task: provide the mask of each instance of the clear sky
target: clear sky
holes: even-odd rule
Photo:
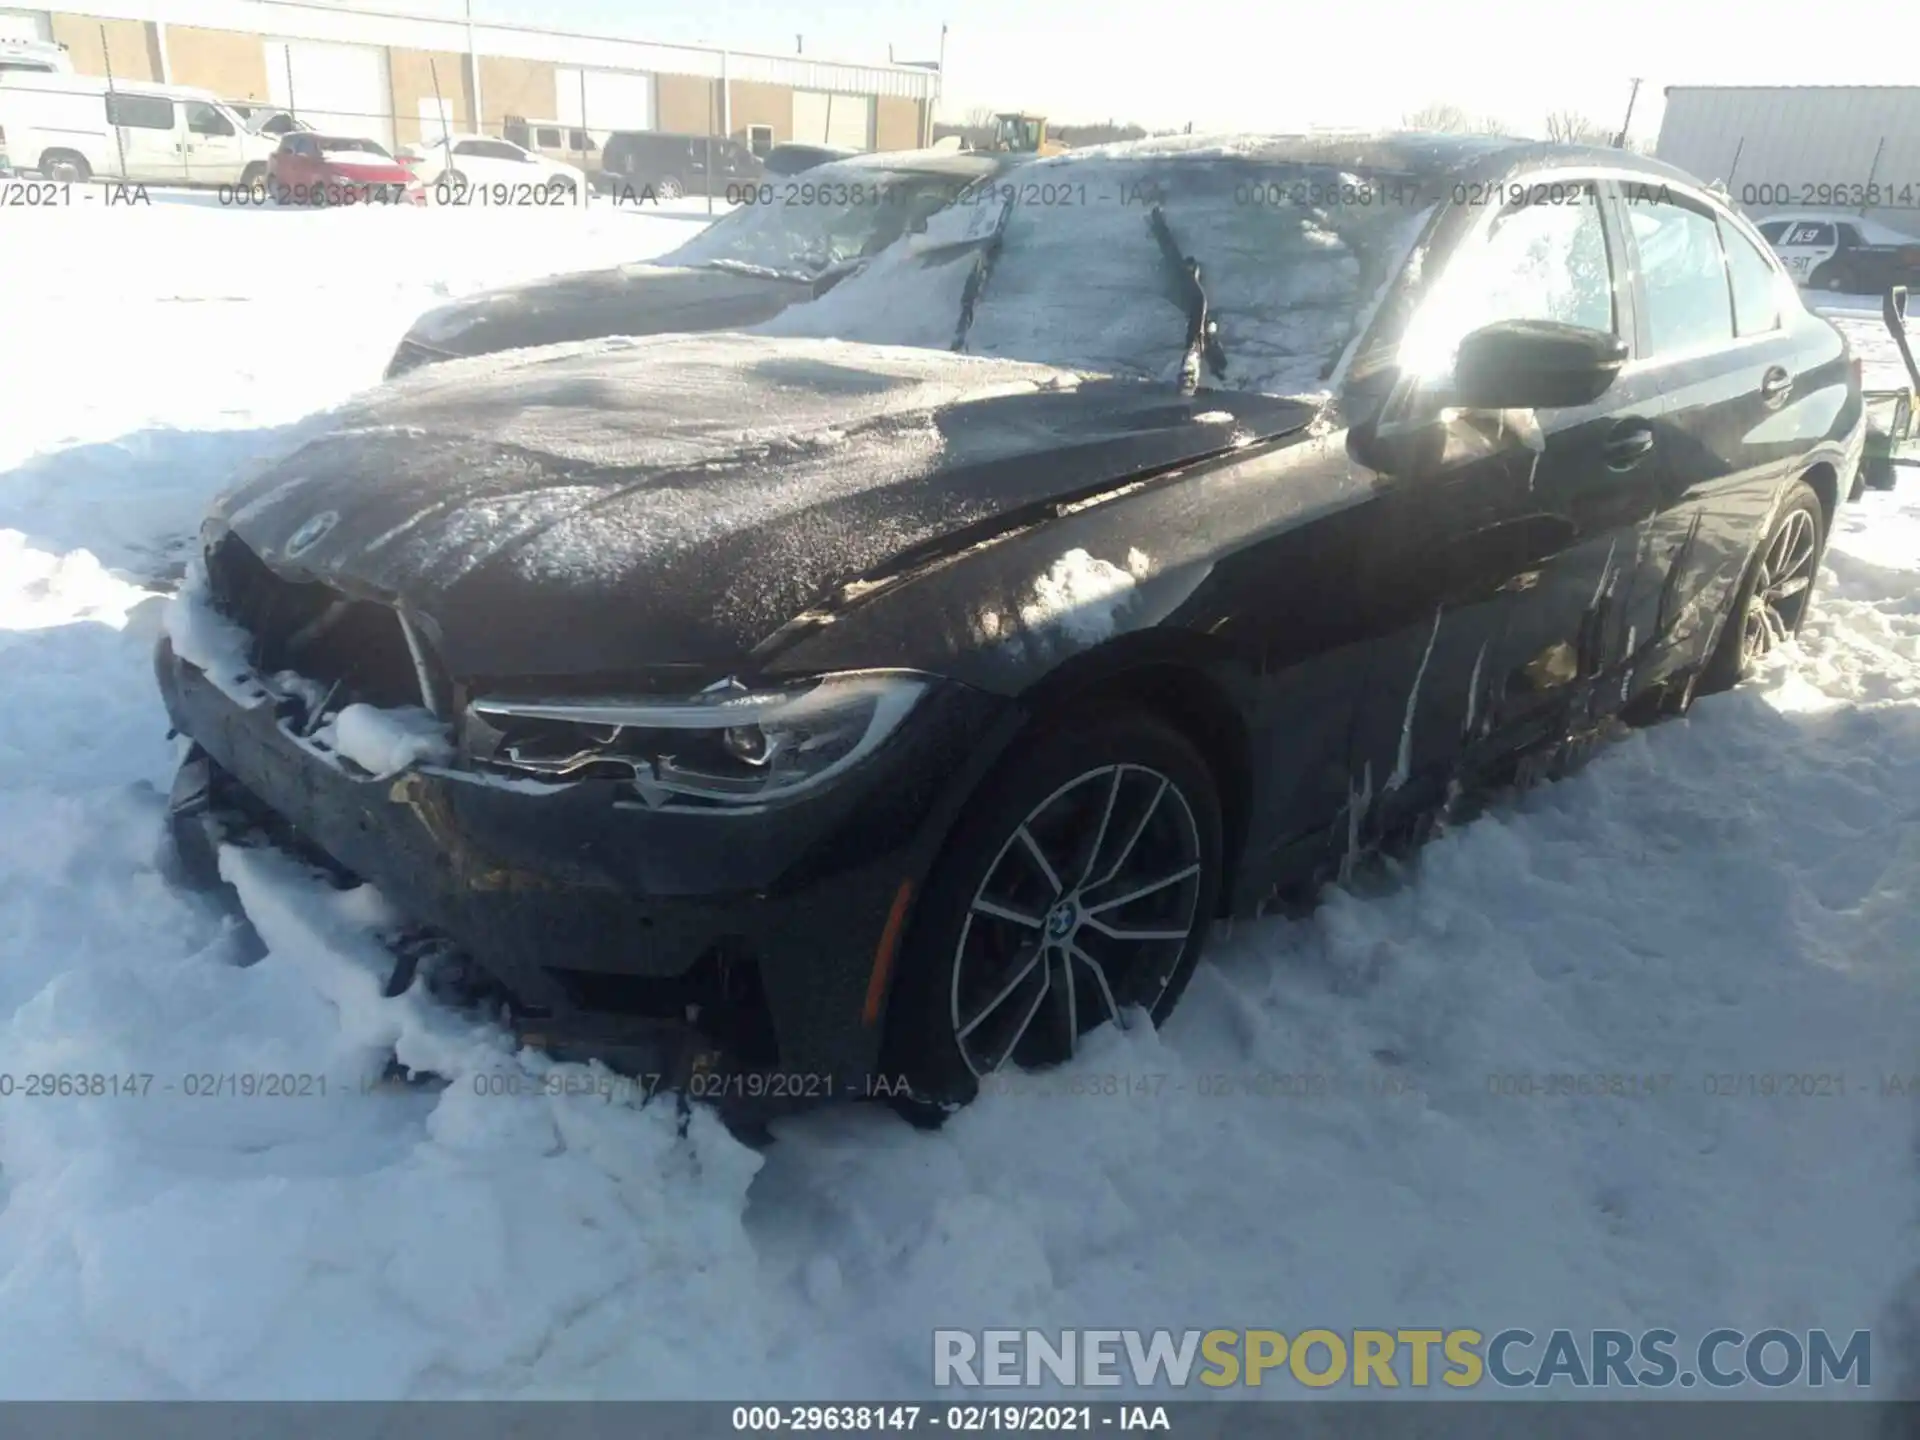
[[[1338,0],[1319,6],[1239,0],[855,0],[813,4],[768,0],[473,0],[475,18],[550,23],[566,28],[787,53],[804,37],[804,54],[852,60],[936,58],[945,22],[947,81],[941,119],[958,119],[972,106],[1035,109],[1062,121],[1132,120],[1153,127],[1290,130],[1316,125],[1390,125],[1429,102],[1449,102],[1536,134],[1549,110],[1573,109],[1613,127],[1624,117],[1631,76],[1645,77],[1633,131],[1657,131],[1663,85],[1676,84],[1920,84],[1920,44],[1915,44],[1910,0],[1830,0],[1826,5],[1713,4],[1700,0],[1611,0],[1605,6],[1571,0],[1455,0],[1441,7],[1398,0]],[[416,0],[421,8],[460,10],[463,0]]]

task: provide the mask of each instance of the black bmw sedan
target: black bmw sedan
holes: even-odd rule
[[[1859,381],[1839,334],[1811,313],[1752,226],[1681,172],[1622,152],[1422,136],[1150,141],[1048,159],[983,185],[830,294],[756,332],[606,341],[440,365],[368,395],[218,502],[156,658],[168,712],[193,743],[174,800],[181,834],[261,827],[326,857],[462,947],[499,984],[528,1039],[702,1081],[707,1093],[799,1101],[885,1089],[928,1111],[965,1103],[997,1068],[1064,1062],[1094,1026],[1159,1022],[1181,997],[1211,922],[1311,888],[1375,845],[1420,832],[1464,795],[1549,772],[1612,724],[1657,717],[1724,686],[1800,625],[1863,435]]]

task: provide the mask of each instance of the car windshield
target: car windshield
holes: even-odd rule
[[[803,177],[739,186],[742,204],[685,245],[661,258],[660,264],[739,270],[807,281],[877,253],[951,203],[972,177],[965,175],[892,170],[871,166],[829,165],[806,172]]]
[[[1108,374],[1290,395],[1321,394],[1423,229],[1439,188],[1402,172],[1285,161],[1226,151],[1134,154],[1116,150],[1043,160],[979,184],[921,233],[909,236],[818,301],[786,312],[761,328],[770,333],[817,335],[1037,361]],[[1216,332],[1204,348],[1194,327],[1198,295]],[[1199,262],[1198,291],[1184,271],[1188,259]]]
[[[317,141],[324,158],[336,158],[347,160],[363,159],[368,156],[380,159],[390,159],[388,152],[375,142],[355,137],[325,137]]]

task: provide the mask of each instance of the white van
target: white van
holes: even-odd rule
[[[72,75],[0,72],[0,122],[12,164],[20,170],[35,170],[50,179],[84,181],[95,178],[168,185],[231,185],[264,181],[267,160],[277,146],[279,138],[254,134],[234,111],[209,90]]]

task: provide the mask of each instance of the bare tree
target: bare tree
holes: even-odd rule
[[[1434,102],[1403,116],[1402,127],[1413,130],[1453,134],[1482,135],[1505,135],[1508,129],[1503,122],[1493,117],[1472,114],[1454,103]]]
[[[1409,130],[1448,133],[1466,133],[1472,129],[1473,122],[1463,109],[1450,103],[1434,102],[1403,116],[1402,123]]]
[[[1596,145],[1610,145],[1614,138],[1613,132],[1598,122],[1578,112],[1564,110],[1548,114],[1545,122],[1547,138],[1556,143]]]
[[[976,105],[966,111],[962,122],[965,129],[990,131],[993,126],[995,112],[990,107],[983,105]]]

